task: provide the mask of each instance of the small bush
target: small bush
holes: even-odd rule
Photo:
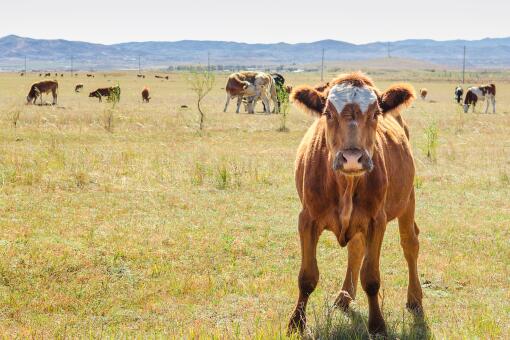
[[[425,129],[426,141],[426,152],[427,158],[428,158],[433,161],[437,161],[437,149],[439,145],[439,130],[436,123],[434,122]]]

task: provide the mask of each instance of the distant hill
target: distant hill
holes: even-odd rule
[[[205,65],[209,54],[212,65],[238,65],[242,66],[253,65],[262,66],[315,64],[320,62],[323,48],[326,61],[355,61],[387,58],[388,52],[392,57],[417,60],[430,64],[443,65],[449,68],[458,68],[462,66],[463,46],[467,47],[467,65],[470,69],[477,68],[510,68],[510,38],[485,39],[472,41],[460,40],[443,41],[427,40],[407,40],[391,42],[377,42],[358,45],[340,41],[326,40],[308,43],[289,44],[285,43],[267,44],[253,44],[218,41],[136,42],[107,45],[65,40],[41,40],[10,35],[0,39],[0,70],[23,70],[25,57],[28,59],[28,69],[69,69],[72,55],[75,69],[137,69],[139,57],[144,68],[165,68],[171,65],[200,64]]]

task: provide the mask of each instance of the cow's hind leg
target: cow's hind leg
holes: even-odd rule
[[[311,217],[307,211],[303,210],[299,216],[299,230],[301,249],[301,266],[298,278],[299,294],[296,306],[288,324],[288,332],[291,333],[297,330],[302,332],[306,325],[306,306],[309,297],[316,287],[319,279],[319,272],[316,259],[316,252],[317,244],[320,234],[317,224]]]
[[[409,282],[408,286],[407,301],[406,305],[408,309],[419,314],[422,314],[422,291],[418,275],[417,263],[419,251],[419,243],[418,236],[419,230],[414,220],[415,204],[414,190],[413,190],[406,210],[403,215],[398,218],[400,237],[400,241],[408,267]]]
[[[53,105],[56,105],[57,103],[58,96],[56,90],[52,90],[53,101]]]
[[[355,299],[360,269],[363,258],[364,257],[365,247],[363,236],[361,233],[357,233],[349,242],[347,246],[348,250],[348,260],[346,274],[341,290],[335,302],[335,306],[340,308],[346,311],[348,308],[351,301]]]
[[[238,96],[237,103],[236,113],[238,114],[240,110],[240,107],[242,103],[242,96]]]
[[[489,98],[487,98],[486,103],[485,114],[489,113],[488,112],[489,106],[491,99]]]
[[[493,95],[492,99],[493,113],[496,113],[496,100],[494,96]]]
[[[230,95],[227,94],[227,97],[224,109],[223,113],[224,112],[228,111],[227,110],[227,108],[230,102]]]

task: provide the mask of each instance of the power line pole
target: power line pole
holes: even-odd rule
[[[139,70],[139,74],[141,74],[141,58],[140,54],[138,58]]]
[[[27,71],[27,58],[25,55],[24,66],[24,72],[26,75]]]
[[[325,51],[323,47],[322,51],[322,55],[321,70],[321,82],[324,81],[324,57]]]
[[[212,71],[211,70],[210,59],[210,51],[208,51],[207,62],[208,68],[208,72]]]
[[[464,46],[463,59],[463,65],[462,80],[463,85],[465,82],[465,73],[466,57],[466,46]]]

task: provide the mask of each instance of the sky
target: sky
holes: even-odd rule
[[[439,40],[462,39],[474,40],[489,37],[510,37],[510,0],[455,0],[407,0],[384,1],[351,0],[347,1],[261,0],[250,1],[236,0],[209,1],[203,0],[145,0],[141,1],[95,0],[78,1],[68,0],[37,1],[33,0],[13,1],[4,1],[0,6],[0,37],[11,34],[27,37],[47,39],[66,39],[108,44],[133,41],[220,40],[254,43],[266,43],[283,42],[293,43],[332,39],[356,43],[423,38]]]

